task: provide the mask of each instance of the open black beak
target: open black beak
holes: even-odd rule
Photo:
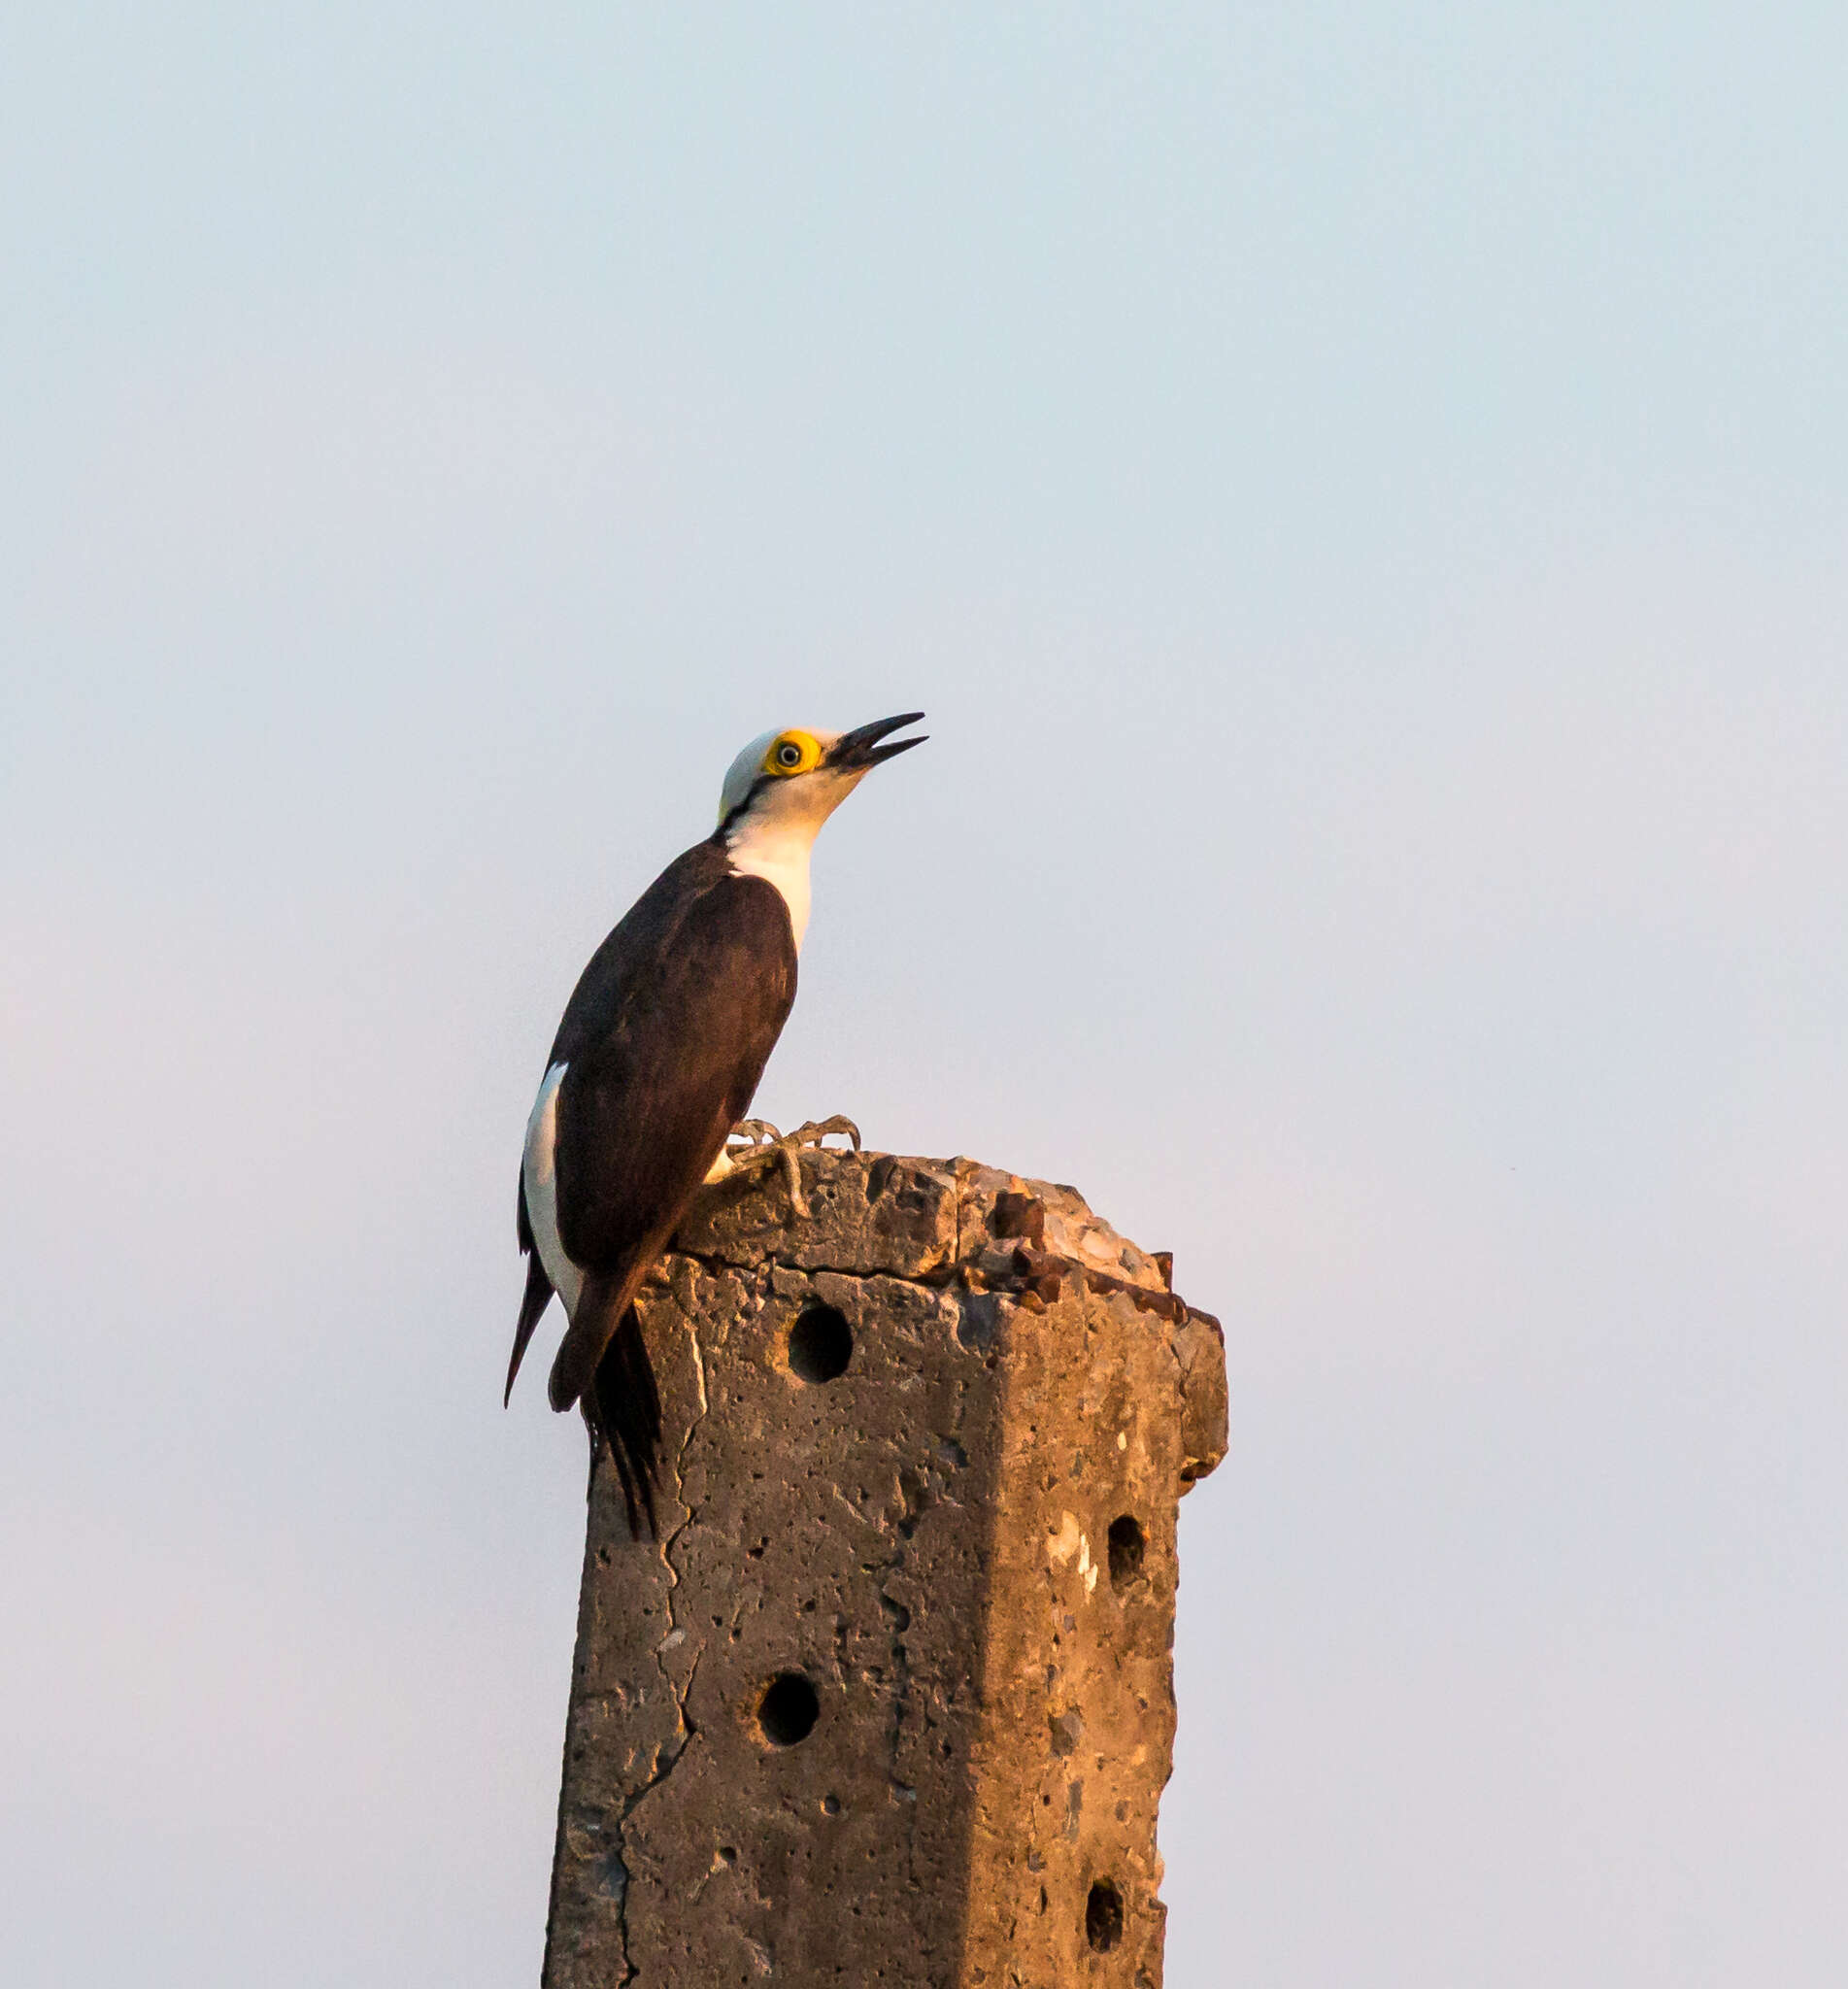
[[[890,734],[922,719],[923,712],[913,712],[889,718],[861,726],[839,737],[827,754],[827,763],[834,767],[857,771],[872,767],[924,742],[925,735],[881,744]]]

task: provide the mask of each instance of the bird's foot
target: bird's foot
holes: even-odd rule
[[[811,1214],[802,1190],[798,1155],[803,1146],[821,1147],[829,1135],[847,1136],[857,1153],[862,1143],[857,1126],[843,1115],[834,1115],[819,1122],[810,1121],[785,1134],[767,1121],[750,1118],[739,1122],[722,1156],[724,1175],[773,1162],[781,1163],[790,1189],[791,1209],[805,1220]]]

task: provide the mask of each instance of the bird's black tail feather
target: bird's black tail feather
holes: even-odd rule
[[[592,1474],[600,1443],[607,1440],[622,1491],[631,1536],[641,1539],[645,1523],[649,1538],[659,1538],[654,1497],[658,1473],[662,1414],[659,1394],[635,1304],[629,1303],[599,1361],[591,1386],[580,1399],[590,1436]]]
[[[527,1261],[526,1284],[519,1315],[503,1398],[503,1407],[507,1404],[524,1352],[539,1319],[554,1295],[554,1289],[536,1249],[532,1249]]]

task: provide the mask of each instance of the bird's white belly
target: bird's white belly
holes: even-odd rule
[[[529,1117],[522,1159],[522,1176],[528,1220],[541,1264],[570,1317],[575,1315],[583,1285],[583,1273],[564,1252],[557,1229],[555,1166],[554,1163],[557,1093],[568,1066],[558,1062],[548,1069]]]

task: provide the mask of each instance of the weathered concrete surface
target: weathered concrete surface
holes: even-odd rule
[[[801,1161],[810,1220],[796,1221],[775,1172],[722,1186],[702,1198],[642,1303],[665,1412],[660,1544],[630,1539],[613,1471],[600,1465],[591,1493],[544,1989],[708,1989],[708,1985],[898,1984],[1052,1989],[1088,1981],[1158,1989],[1163,1938],[1155,1813],[1171,1764],[1176,1500],[1225,1450],[1226,1383],[1219,1326],[1170,1295],[1167,1261],[1126,1244],[1067,1190],[957,1162],[810,1152]]]

